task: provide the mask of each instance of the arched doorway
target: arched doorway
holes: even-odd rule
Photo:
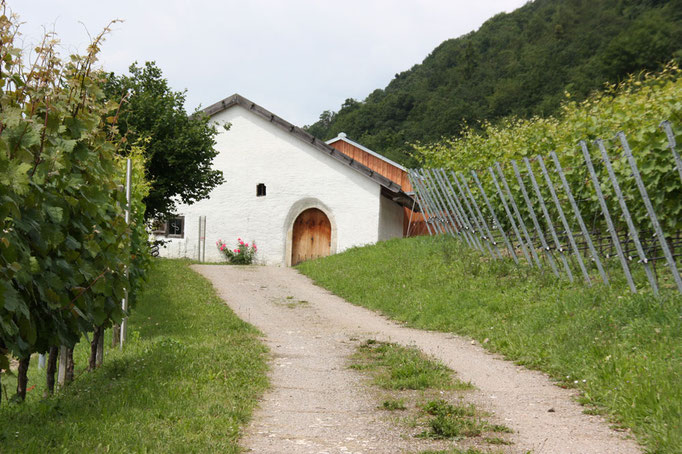
[[[294,221],[292,237],[292,253],[291,264],[292,266],[304,261],[329,255],[331,248],[331,224],[327,216],[319,209],[313,207],[302,212]]]

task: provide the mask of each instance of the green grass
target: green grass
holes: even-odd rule
[[[460,449],[454,448],[452,449],[444,450],[440,450],[436,451],[432,450],[421,451],[420,454],[485,454],[484,452],[474,448]]]
[[[426,355],[415,348],[370,339],[358,346],[352,358],[351,368],[365,372],[374,379],[374,385],[389,393],[390,397],[384,399],[380,408],[388,411],[402,410],[408,415],[397,420],[410,429],[421,428],[420,432],[413,434],[418,439],[453,440],[457,441],[479,437],[488,432],[496,432],[496,426],[490,424],[483,418],[488,414],[478,411],[473,404],[453,404],[444,399],[455,391],[464,392],[472,389],[471,384],[462,382],[454,377],[454,373],[436,359]],[[510,430],[505,427],[504,433]]]
[[[473,437],[479,436],[484,432],[492,432],[511,433],[512,431],[507,426],[491,424],[481,418],[478,412],[473,404],[463,405],[454,405],[442,399],[437,399],[426,402],[422,407],[423,412],[434,417],[429,422],[429,426],[430,430],[422,433],[421,436],[435,438],[450,438]],[[496,440],[501,440],[508,444],[508,442],[497,437],[493,438],[487,437],[483,440],[494,440],[493,444],[501,444]]]
[[[396,399],[390,398],[383,401],[380,408],[384,410],[391,411],[395,411],[399,410],[402,411],[407,409],[404,399]]]
[[[410,390],[422,390],[431,388],[448,389],[469,389],[470,385],[454,378],[451,371],[442,364],[427,357],[415,348],[404,347],[396,344],[380,342],[373,340],[369,340],[358,348],[353,357],[354,361],[350,367],[359,370],[372,370],[375,384],[385,389]]]
[[[544,370],[557,380],[560,386],[575,387],[581,391],[581,402],[592,405],[588,409],[605,413],[616,423],[630,428],[651,453],[682,453],[682,297],[663,280],[661,298],[654,298],[641,275],[636,276],[642,285],[640,294],[632,295],[613,268],[611,275],[613,285],[609,287],[597,283],[591,288],[581,284],[570,284],[564,279],[557,280],[546,267],[544,272],[524,266],[517,267],[510,261],[492,261],[464,247],[455,240],[441,237],[422,237],[385,242],[302,264],[297,268],[326,288],[354,303],[376,310],[413,327],[451,332],[472,337],[488,348],[529,367]]]
[[[187,268],[187,261],[156,260],[149,281],[129,321],[130,339],[123,352],[106,349],[104,366],[92,373],[84,373],[62,392],[51,398],[43,400],[44,374],[36,368],[37,360],[32,362],[29,385],[36,385],[23,405],[11,405],[4,402],[0,405],[0,452],[222,452],[237,453],[240,429],[249,418],[258,398],[266,387],[266,349],[259,341],[257,331],[237,318],[216,295],[209,282]],[[86,366],[87,345],[79,345],[75,352],[76,376]],[[3,376],[3,382],[12,387],[11,378]]]

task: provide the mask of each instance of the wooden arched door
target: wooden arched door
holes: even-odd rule
[[[291,262],[292,266],[304,261],[329,255],[331,248],[331,224],[325,213],[315,207],[304,211],[298,216],[294,222],[292,238],[292,258]]]

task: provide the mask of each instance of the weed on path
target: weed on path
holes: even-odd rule
[[[504,434],[513,432],[507,426],[491,424],[486,419],[488,415],[466,400],[466,392],[473,389],[473,385],[458,380],[452,371],[438,361],[423,354],[417,349],[370,339],[358,346],[349,367],[367,374],[377,391],[378,408],[397,415],[392,418],[397,430],[416,440],[441,440],[435,447],[456,450],[451,452],[488,452],[491,446],[499,447],[512,445],[513,441],[503,438]]]

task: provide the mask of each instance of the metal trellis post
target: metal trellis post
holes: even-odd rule
[[[538,162],[551,194],[553,201],[558,212],[563,226],[568,237],[572,248],[576,257],[585,280],[589,287],[591,284],[590,278],[575,240],[571,229],[568,223],[556,193],[555,188],[547,170],[542,156],[538,156]]]
[[[525,258],[527,263],[533,266],[533,263],[525,244],[523,238],[522,238],[515,220],[512,214],[506,201],[492,167],[489,167],[488,169],[490,173],[496,189],[497,193],[499,197],[502,202],[506,215],[510,222],[517,239],[520,247]]]
[[[443,234],[448,234],[450,233],[449,229],[443,220],[440,216],[440,212],[442,212],[441,207],[437,204],[433,194],[432,195],[433,189],[429,185],[427,180],[419,170],[415,171],[419,178],[419,182],[423,188],[425,196],[429,202],[430,207],[432,207],[431,211],[435,222]]]
[[[459,198],[448,177],[444,169],[439,169],[442,178],[450,190],[449,194],[451,194],[454,202],[455,202],[455,206],[460,217],[464,223],[465,229],[468,233],[473,244],[479,251],[483,252],[483,247],[476,234],[476,230],[471,223],[464,208],[461,203]]]
[[[648,193],[644,185],[636,163],[624,133],[619,131],[618,136],[622,144],[627,158],[629,162],[636,182],[658,239],[662,250],[671,271],[679,292],[682,293],[682,279],[674,259],[670,250],[656,214],[649,198]]]
[[[542,270],[542,264],[538,256],[533,242],[528,231],[509,186],[503,172],[499,162],[495,162],[496,167],[501,181],[506,191],[513,209],[528,245],[532,256],[538,268]]]
[[[666,121],[661,122],[660,127],[662,127],[668,139],[669,143],[669,147],[673,155],[680,178],[682,181],[682,160],[676,150],[676,142],[674,134],[671,125],[669,121],[665,120]]]
[[[608,278],[602,264],[585,224],[578,206],[574,198],[564,174],[556,153],[553,150],[550,154],[556,169],[560,177],[564,190],[567,195],[577,221],[590,251],[592,258],[596,265],[604,283],[609,284]]]
[[[426,211],[426,204],[421,196],[420,196],[418,188],[416,184],[414,176],[412,175],[412,171],[408,169],[407,173],[412,187],[414,191],[415,196],[415,200],[419,203],[420,209],[425,224],[428,232],[430,236],[433,235],[431,228],[427,220],[428,215]]]
[[[481,239],[483,244],[485,245],[488,251],[493,258],[496,258],[483,229],[480,224],[471,206],[470,202],[465,193],[455,173],[451,171],[451,176],[457,188],[470,216],[470,218],[474,223]]]
[[[131,198],[132,186],[132,161],[129,157],[126,161],[126,200],[125,219],[126,225],[130,223]],[[120,332],[120,339],[119,346],[121,350],[127,338],[127,328],[128,296],[127,286],[124,290],[124,297],[122,301],[122,308],[124,317],[121,323]],[[128,269],[126,267],[125,275],[127,279],[128,276]]]
[[[589,172],[604,216],[606,221],[608,230],[611,237],[624,272],[630,289],[633,293],[637,293],[637,291],[626,259],[623,253],[621,245],[610,215],[610,214],[601,190],[600,183],[595,172],[586,142],[581,140],[580,144],[584,157]]]
[[[449,194],[447,186],[441,177],[438,169],[433,169],[432,174],[434,178],[438,183],[440,188],[442,188],[442,192],[444,200],[448,208],[448,212],[454,217],[454,221],[456,225],[456,229],[460,235],[464,238],[468,246],[474,247],[473,243],[472,243],[464,223],[450,194]]]
[[[476,200],[473,196],[473,194],[469,187],[468,183],[465,177],[460,173],[460,178],[467,192],[467,194],[471,200],[482,225],[483,225],[485,233],[493,247],[494,254],[493,255],[494,258],[503,258],[497,246],[497,243],[491,231],[488,226],[488,224],[480,209]]]
[[[511,163],[522,192],[522,194],[529,210],[530,215],[541,242],[543,248],[553,271],[556,276],[559,277],[559,273],[547,242],[538,221],[530,199],[516,162],[512,159]]]
[[[515,251],[499,221],[494,210],[492,205],[489,200],[481,183],[475,171],[472,170],[471,172],[475,182],[480,191],[485,203],[490,211],[493,221],[500,231],[504,241],[515,263],[518,264],[518,258]]]
[[[657,282],[645,253],[641,244],[638,232],[633,222],[625,200],[622,193],[616,176],[606,149],[602,140],[598,139],[595,143],[597,144],[602,156],[602,158],[606,167],[623,215],[628,227],[630,235],[635,245],[636,250],[643,265],[650,284],[653,290],[654,294],[658,294],[658,289]]]
[[[428,200],[425,195],[425,192],[421,184],[420,179],[414,170],[411,170],[409,174],[411,179],[412,185],[415,190],[416,194],[418,194],[422,202],[422,212],[424,216],[426,226],[429,231],[430,235],[438,234],[438,227],[434,223],[432,213],[432,208]]]
[[[533,187],[540,205],[543,215],[548,226],[556,249],[559,253],[563,264],[570,282],[574,282],[573,274],[557,235],[552,221],[546,206],[538,184],[528,158],[524,157],[523,159],[527,169]]]
[[[440,188],[438,184],[431,176],[428,170],[422,168],[422,175],[431,188],[431,194],[433,197],[434,201],[438,207],[441,214],[440,218],[449,234],[454,237],[457,233],[455,223],[451,222],[446,205],[441,197],[439,190]]]

